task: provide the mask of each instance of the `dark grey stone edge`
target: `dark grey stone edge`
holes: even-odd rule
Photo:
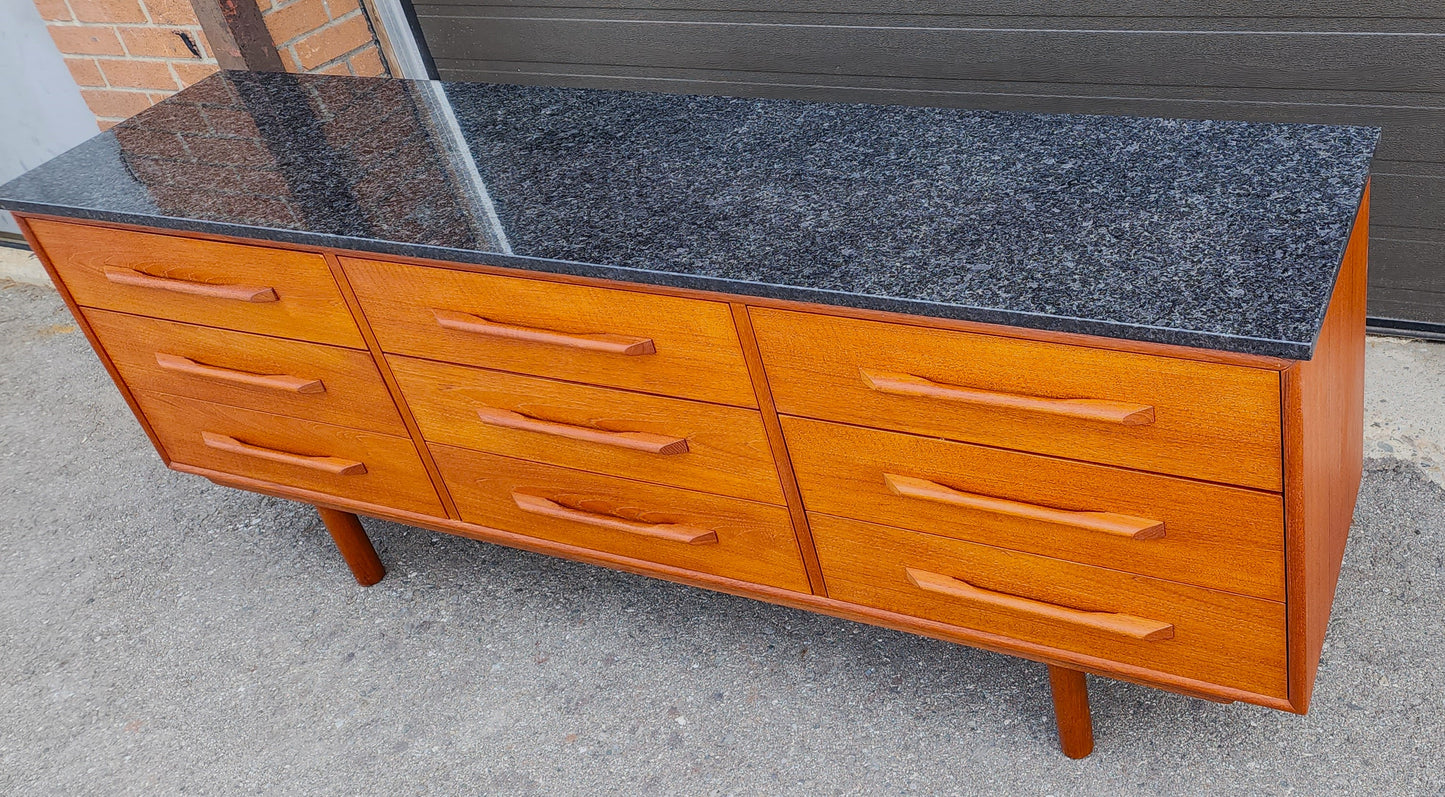
[[[922,317],[975,322],[1297,360],[1311,360],[1320,327],[1309,342],[1241,336],[960,305],[692,275],[670,272],[517,256],[483,251],[190,219],[117,212],[0,198],[0,209],[62,217],[347,250],[365,254],[392,255],[661,286],[882,311]]]

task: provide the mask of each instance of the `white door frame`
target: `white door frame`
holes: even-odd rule
[[[429,79],[428,70],[407,15],[402,4],[403,0],[365,0],[378,36],[393,68],[395,77],[414,79]]]

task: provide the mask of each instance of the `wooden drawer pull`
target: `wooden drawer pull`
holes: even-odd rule
[[[214,284],[150,275],[130,268],[104,268],[105,278],[113,283],[130,286],[155,289],[191,295],[256,303],[277,302],[278,296],[273,288],[230,284]]]
[[[597,334],[575,334],[500,323],[467,313],[442,310],[432,310],[439,325],[448,329],[499,338],[561,346],[575,349],[633,356],[654,354],[656,350],[653,340],[646,338],[601,333]]]
[[[701,529],[675,524],[650,524],[607,515],[593,513],[568,507],[543,497],[514,492],[512,496],[517,506],[525,512],[563,520],[586,524],[637,535],[696,545],[717,543],[717,535],[715,531]]]
[[[992,608],[1008,610],[1022,614],[1066,623],[1143,641],[1159,641],[1174,638],[1173,624],[1123,614],[1081,610],[981,588],[960,579],[912,568],[905,568],[908,579],[918,588]]]
[[[300,394],[319,394],[326,390],[321,380],[304,378],[281,374],[260,374],[204,364],[182,356],[156,352],[155,357],[158,366],[165,370],[213,380]]]
[[[226,435],[203,431],[202,436],[204,444],[208,447],[218,450],[319,471],[335,475],[359,475],[367,473],[366,466],[361,462],[326,456],[308,456],[252,445]]]
[[[860,369],[863,380],[872,390],[892,395],[929,398],[991,407],[1031,411],[1129,426],[1149,425],[1155,421],[1155,411],[1153,406],[1097,399],[1058,399],[989,391],[933,382],[913,375],[884,373]]]
[[[687,439],[642,432],[615,432],[538,419],[513,411],[489,407],[481,407],[476,410],[479,418],[488,425],[512,429],[523,430],[650,453],[668,455],[687,453],[689,449]]]
[[[883,477],[887,487],[895,495],[1015,517],[1043,521],[1136,540],[1153,540],[1165,536],[1165,522],[1106,512],[1065,510],[961,491],[929,480],[885,473]]]

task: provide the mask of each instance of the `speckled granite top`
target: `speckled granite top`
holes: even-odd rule
[[[1373,128],[1018,113],[236,72],[214,76],[1,187],[0,208],[858,307],[1303,359],[1311,355],[1379,135]]]

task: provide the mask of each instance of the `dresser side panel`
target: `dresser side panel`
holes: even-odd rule
[[[1363,471],[1363,434],[1365,315],[1369,211],[1369,190],[1367,185],[1313,358],[1283,372],[1285,427],[1284,463],[1286,475],[1286,500],[1290,650],[1290,702],[1298,713],[1308,710]]]

